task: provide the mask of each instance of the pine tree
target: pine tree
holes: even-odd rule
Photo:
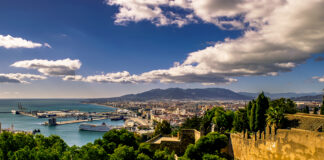
[[[318,107],[314,107],[313,114],[318,114]]]
[[[255,112],[256,114],[255,110],[256,112],[256,103],[253,103],[252,101],[252,105],[250,115],[250,119],[248,120],[250,120],[249,124],[250,128],[251,131],[255,131],[255,121],[256,117]]]
[[[323,115],[324,115],[324,97],[323,95],[322,104],[322,105],[320,109],[320,114]]]
[[[269,105],[269,100],[264,94],[264,92],[262,92],[258,97],[256,101],[255,119],[255,121],[254,125],[255,131],[259,130],[264,131],[266,124],[266,114],[265,116],[267,109],[268,111]]]
[[[249,101],[248,105],[246,107],[247,112],[245,113],[247,113],[248,123],[249,124],[250,123],[250,119],[252,106],[252,101]]]
[[[309,114],[309,108],[310,107],[306,106],[302,109],[302,113],[306,113]]]

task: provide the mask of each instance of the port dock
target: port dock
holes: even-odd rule
[[[123,120],[126,118],[127,113],[119,113],[118,111],[114,112],[84,112],[77,110],[67,110],[47,111],[27,111],[27,108],[22,107],[22,106],[19,102],[18,106],[18,110],[13,110],[10,112],[5,112],[7,113],[11,113],[19,115],[27,116],[35,118],[45,118],[49,120],[44,122],[43,121],[42,125],[51,126],[63,125],[70,124],[86,122],[96,121],[108,119],[111,119],[112,121]],[[57,121],[57,118],[72,118],[72,120],[63,120]]]
[[[70,124],[78,123],[87,122],[96,121],[108,119],[110,118],[98,118],[90,120],[90,119],[73,120],[63,121],[56,122],[56,119],[55,118],[49,119],[49,122],[45,122],[41,124],[49,126],[63,125]]]
[[[37,116],[32,114],[32,113],[21,111],[19,111],[19,114],[26,116],[37,118]]]

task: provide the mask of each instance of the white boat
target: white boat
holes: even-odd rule
[[[110,127],[108,126],[104,123],[103,123],[100,125],[91,124],[83,123],[84,124],[80,124],[79,128],[80,130],[93,131],[102,132],[106,132],[110,130]]]
[[[19,111],[15,110],[11,110],[12,114],[19,114]]]

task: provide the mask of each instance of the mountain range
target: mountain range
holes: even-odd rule
[[[284,98],[289,98],[302,97],[309,96],[309,97],[321,95],[321,93],[319,92],[302,93],[286,92],[288,93],[274,93],[264,92],[266,96],[270,97],[271,99]],[[256,98],[259,94],[259,93],[242,92],[238,92],[239,94],[252,97]]]
[[[172,88],[167,89],[154,89],[144,92],[136,94],[130,94],[118,97],[109,98],[91,99],[97,101],[139,101],[160,100],[250,100],[256,98],[259,93],[239,92],[235,92],[231,90],[222,88],[210,88],[192,89]],[[303,100],[303,99],[319,101],[322,97],[320,93],[291,93],[293,92],[285,93],[270,93],[266,92],[264,94],[272,99],[282,98],[292,98],[295,100]]]
[[[109,101],[137,101],[158,100],[172,100],[170,99],[177,100],[248,100],[252,99],[252,97],[244,95],[239,94],[230,90],[221,88],[213,88],[193,89],[169,88],[170,89],[155,89],[137,94],[130,94],[119,97],[109,98],[106,99]]]

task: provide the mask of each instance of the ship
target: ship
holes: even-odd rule
[[[14,114],[20,114],[19,111],[15,110],[11,110],[11,113]]]
[[[108,127],[105,123],[103,123],[100,125],[91,124],[83,123],[84,124],[80,124],[79,129],[80,130],[91,131],[104,132],[108,132],[110,129],[109,125]]]
[[[20,110],[21,111],[24,109],[22,105],[20,104],[22,103],[18,103],[18,110],[15,110],[13,106],[13,109],[11,111],[12,114],[20,114]]]
[[[122,116],[117,116],[109,118],[112,120],[110,121],[113,121],[124,120],[124,117]]]

